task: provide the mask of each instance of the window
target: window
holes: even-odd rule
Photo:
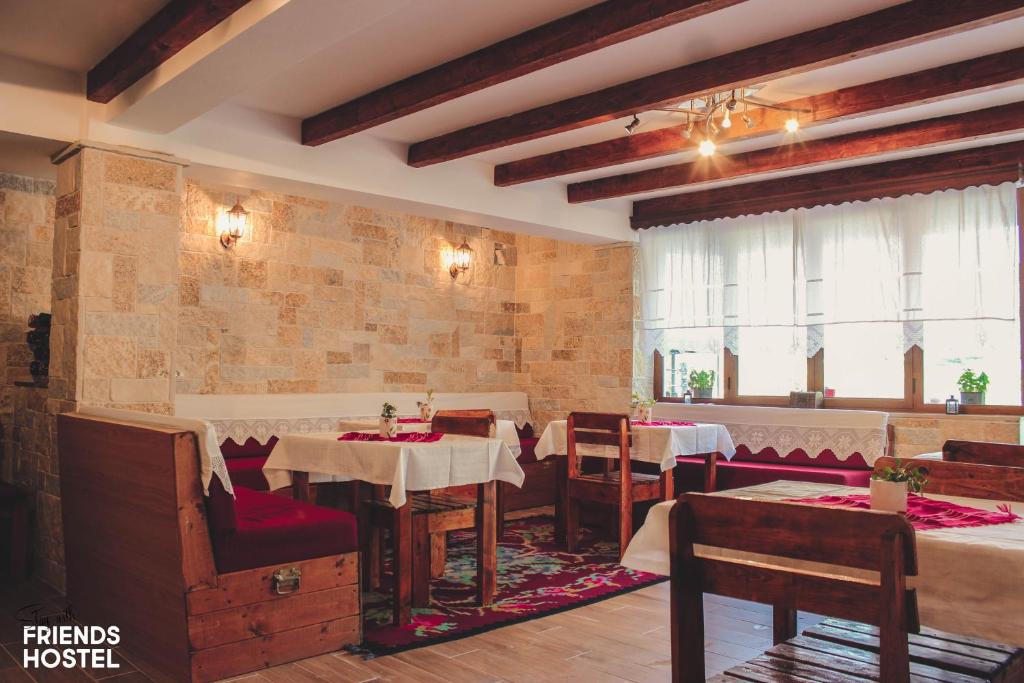
[[[824,371],[824,393],[826,397],[900,399],[904,398],[905,379],[902,323],[850,323],[825,326],[824,339],[825,356]]]
[[[986,393],[986,403],[992,405],[1015,405],[1021,402],[1021,345],[1019,321],[939,321],[924,323],[923,334],[926,351],[924,355],[924,398],[927,403],[942,403],[951,395],[959,397],[958,379],[963,371],[970,369],[977,374],[984,372],[991,380]]]
[[[1022,406],[1022,378],[1019,259],[1018,191],[1011,182],[996,187],[985,186],[699,222],[644,231],[640,234],[643,332],[660,340],[654,346],[664,358],[662,381],[666,396],[679,396],[686,388],[686,375],[693,369],[716,369],[715,397],[729,402],[784,404],[789,391],[822,391],[828,407],[860,406],[939,410],[945,399],[958,393],[957,379],[965,370],[984,371],[991,379],[985,399],[988,406]]]
[[[715,371],[715,383],[712,394],[713,398],[723,398],[723,328],[698,328],[687,330],[668,330],[662,346],[668,350],[664,353],[663,374],[663,395],[671,397],[681,397],[687,391],[689,374],[693,371]]]
[[[752,396],[783,396],[792,391],[805,391],[807,384],[807,337],[805,328],[777,327],[751,327],[738,329],[738,394]]]

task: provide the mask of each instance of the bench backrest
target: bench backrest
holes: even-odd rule
[[[673,680],[689,682],[705,681],[704,659],[703,596],[704,592],[774,605],[776,609],[799,610],[876,625],[880,628],[882,681],[909,680],[907,632],[917,630],[918,619],[915,591],[906,588],[905,576],[917,574],[914,530],[903,516],[891,513],[740,499],[723,496],[688,493],[679,498],[671,513],[671,548]],[[804,564],[795,569],[794,563],[814,563],[879,572],[877,583]]]
[[[927,471],[924,492],[933,494],[1004,501],[1024,501],[1024,467],[998,467],[1000,466],[933,460],[901,460],[902,465],[917,468],[925,468]],[[877,471],[896,466],[895,458],[885,457],[879,459],[874,466]]]
[[[1024,467],[1024,446],[1010,443],[984,442],[958,440],[948,440],[942,448],[943,460],[978,464],[1017,467]]]

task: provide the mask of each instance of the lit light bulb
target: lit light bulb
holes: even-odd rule
[[[726,108],[724,116],[721,123],[721,127],[726,129],[730,128],[732,124],[730,114],[730,110]]]
[[[698,150],[701,155],[705,157],[709,157],[715,153],[716,149],[716,145],[713,140],[706,138],[699,144]]]
[[[796,132],[799,128],[799,120],[795,117],[791,117],[785,121],[784,127],[787,132],[792,133]]]

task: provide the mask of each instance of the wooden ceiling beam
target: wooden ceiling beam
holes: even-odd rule
[[[958,189],[985,184],[997,184],[1018,178],[1018,166],[1024,158],[1024,140],[924,156],[852,167],[655,198],[634,202],[631,224],[634,229],[739,216],[886,197],[893,197],[918,192],[932,192],[947,189]]]
[[[88,72],[86,91],[88,100],[101,103],[107,103],[149,73],[246,4],[250,0],[171,0],[137,30]]]
[[[612,45],[737,4],[743,0],[644,0],[640,2],[607,1],[600,3],[396,82],[306,119],[302,122],[302,143],[313,146],[323,144],[480,90]]]
[[[1024,47],[964,61],[786,102],[779,106],[811,111],[800,116],[801,128],[807,128],[823,123],[832,123],[907,107],[917,104],[973,94],[995,88],[1024,82]],[[675,154],[696,146],[700,139],[687,140],[683,135],[686,125],[677,125],[541,155],[494,166],[494,185],[507,186]],[[749,112],[754,125],[750,128],[738,124],[728,129],[721,129],[717,137],[718,143],[759,138],[779,133],[789,113],[760,107]]]
[[[462,129],[411,145],[408,152],[408,163],[417,168],[624,117],[631,114],[669,106],[706,93],[742,87],[851,60],[1024,15],[1024,0],[911,0],[880,11],[691,64]]]
[[[806,141],[794,140],[780,146],[732,155],[718,154],[689,163],[677,164],[570,184],[566,187],[569,203],[593,201],[783,170],[805,169],[831,162],[863,158],[891,152],[925,148],[946,143],[971,141],[993,136],[1024,131],[1024,101],[1011,104],[832,137]]]

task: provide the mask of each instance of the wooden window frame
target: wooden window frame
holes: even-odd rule
[[[926,403],[924,399],[924,350],[915,344],[904,355],[904,398],[897,399],[832,397],[824,399],[824,408],[875,410],[929,414],[945,414],[945,404]],[[1024,415],[1024,209],[1024,187],[1017,189],[1019,304],[1019,320],[1021,327],[1021,405],[1004,405],[960,406],[960,415]],[[739,394],[739,357],[727,348],[723,350],[723,399],[693,399],[693,403],[706,403],[734,405],[789,407],[789,396],[756,396]],[[807,391],[824,391],[825,347],[807,360]],[[683,398],[664,396],[664,357],[655,349],[653,363],[653,396],[658,402],[683,403]]]

